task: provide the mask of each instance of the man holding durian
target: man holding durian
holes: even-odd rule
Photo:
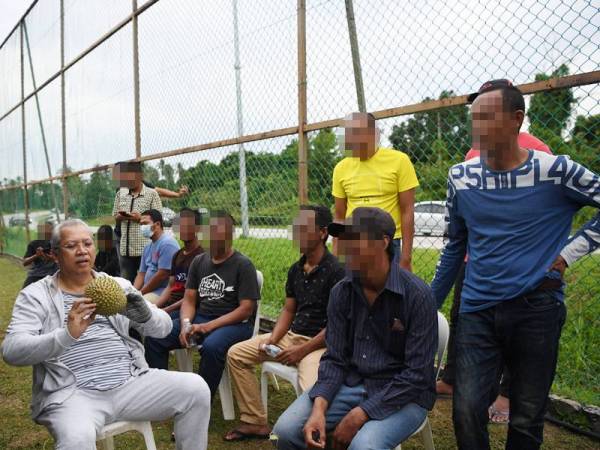
[[[175,372],[149,368],[145,361],[143,345],[128,336],[129,327],[136,327],[144,336],[163,337],[171,332],[172,322],[169,316],[146,301],[129,281],[92,271],[96,252],[91,231],[81,220],[69,220],[55,226],[50,244],[59,264],[59,272],[30,285],[19,293],[2,348],[3,359],[9,364],[20,366],[33,365],[32,417],[38,423],[46,426],[54,438],[57,449],[95,449],[96,435],[106,424],[122,420],[139,421],[155,421],[175,417],[175,432],[178,449],[206,449],[210,398],[209,388],[201,377],[193,373]]]

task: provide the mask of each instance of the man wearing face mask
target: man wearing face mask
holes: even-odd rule
[[[134,287],[140,291],[149,302],[156,303],[167,286],[172,264],[173,257],[179,249],[177,241],[171,236],[165,233],[163,229],[163,220],[162,215],[158,210],[150,209],[142,212],[140,220],[140,231],[143,237],[152,241],[144,247],[139,269],[138,273],[135,279]]]
[[[173,349],[191,347],[191,335],[201,344],[199,374],[207,382],[213,398],[217,390],[225,365],[227,352],[232,345],[251,338],[259,293],[256,270],[249,258],[232,248],[234,223],[232,217],[226,212],[211,213],[208,225],[203,226],[203,235],[211,240],[202,246],[208,251],[196,256],[190,266],[179,316],[173,319],[173,328],[170,334],[162,339],[149,338],[145,341],[147,361],[150,367],[167,369],[168,365],[169,351]],[[186,330],[184,326],[187,318],[192,324],[192,330]]]

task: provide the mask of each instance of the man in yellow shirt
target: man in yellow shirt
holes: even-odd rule
[[[396,231],[392,243],[400,265],[404,269],[411,271],[411,259],[414,231],[414,210],[415,188],[419,185],[414,168],[408,156],[403,152],[388,148],[378,147],[378,132],[373,114],[367,113],[353,113],[346,117],[344,124],[345,134],[344,140],[345,150],[352,153],[337,164],[333,172],[332,194],[335,201],[335,220],[340,222],[351,215],[354,209],[360,206],[377,207],[387,211],[392,217],[396,225]],[[337,253],[337,243],[334,239],[334,253]]]

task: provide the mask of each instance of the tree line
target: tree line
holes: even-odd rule
[[[393,148],[407,153],[415,166],[421,185],[417,192],[417,200],[443,200],[445,196],[447,171],[450,165],[462,161],[470,146],[471,139],[468,107],[463,105],[415,114],[409,118],[393,126],[388,138]],[[596,172],[600,172],[600,114],[573,117],[573,110],[576,100],[571,88],[532,94],[528,108],[529,132],[546,142],[556,154],[567,154]],[[297,208],[298,140],[293,140],[280,151],[262,153],[246,152],[247,187],[250,222],[255,225],[288,225]],[[157,164],[144,164],[144,179],[152,184],[174,190],[181,185],[188,185],[191,194],[182,199],[165,201],[166,206],[176,209],[185,206],[228,209],[239,221],[240,209],[239,186],[239,155],[233,151],[218,162],[204,160],[185,168],[180,162],[175,167],[160,159]],[[343,156],[333,129],[324,129],[310,137],[308,154],[309,198],[311,202],[332,205],[331,180],[334,166]],[[100,171],[85,177],[68,177],[69,214],[86,219],[110,215],[115,191],[110,172]],[[54,208],[51,189],[54,189],[61,209],[63,192],[60,183],[45,183],[29,187],[29,201],[31,210],[50,210]],[[0,191],[0,211],[10,213],[24,210],[24,193],[22,189]],[[568,66],[562,65],[550,74],[538,74],[535,81],[568,75]],[[22,182],[21,177],[1,180],[3,186],[13,186]],[[442,99],[455,95],[453,91],[443,91],[437,98]]]

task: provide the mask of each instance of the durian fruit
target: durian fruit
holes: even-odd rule
[[[97,277],[88,284],[85,289],[85,296],[91,298],[96,305],[96,314],[107,316],[114,315],[124,310],[127,302],[125,294],[121,286],[111,277],[105,276],[103,277]]]

